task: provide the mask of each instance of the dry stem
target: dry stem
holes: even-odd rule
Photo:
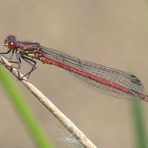
[[[30,92],[47,108],[62,124],[63,125],[67,128],[70,133],[85,147],[88,148],[97,148],[85,135],[83,132],[78,129],[76,125],[61,112],[49,99],[45,96],[32,84],[24,77],[21,81],[25,87],[27,87]],[[4,57],[0,56],[0,63],[6,67],[14,76],[18,79],[23,76],[17,69],[12,66],[12,64],[7,61]]]

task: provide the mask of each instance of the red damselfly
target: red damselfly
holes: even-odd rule
[[[55,49],[45,47],[36,42],[25,42],[16,40],[16,36],[10,35],[5,39],[4,45],[8,48],[8,51],[0,54],[9,54],[9,58],[11,61],[9,62],[16,63],[17,65],[16,69],[20,69],[20,65],[22,60],[26,61],[28,63],[32,66],[31,70],[24,75],[25,76],[29,77],[32,71],[36,70],[36,60],[40,60],[43,63],[54,65],[63,69],[69,72],[75,77],[88,84],[100,90],[102,90],[118,96],[122,96],[127,98],[138,98],[143,100],[148,101],[148,97],[145,93],[144,91],[144,87],[142,83],[135,75],[125,72],[112,68],[84,60],[78,58],[70,55],[68,54]],[[15,55],[16,62],[11,60],[14,55]]]

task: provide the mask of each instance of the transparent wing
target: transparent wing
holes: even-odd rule
[[[91,62],[77,58],[68,54],[55,49],[47,48],[44,47],[44,54],[50,58],[51,58],[66,65],[68,65],[84,72],[87,72],[101,78],[114,82],[131,90],[138,93],[144,93],[144,88],[142,83],[135,75],[125,72],[112,68]],[[86,77],[76,74],[71,72],[71,74],[79,79],[84,82],[101,90],[102,90],[116,94],[120,94],[125,95],[124,93],[119,90],[116,90],[116,89],[99,83]]]

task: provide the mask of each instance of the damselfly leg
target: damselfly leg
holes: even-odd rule
[[[23,77],[27,77],[27,79],[28,79],[30,75],[36,68],[36,61],[23,55],[21,55],[21,58],[30,65],[32,66],[31,70],[28,70],[30,71],[26,73],[21,79],[25,78]]]

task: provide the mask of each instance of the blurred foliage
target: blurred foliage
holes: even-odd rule
[[[18,114],[27,128],[32,137],[35,142],[37,146],[37,147],[42,148],[52,148],[53,146],[49,141],[45,134],[42,130],[38,123],[33,116],[33,115],[20,92],[17,86],[11,78],[10,73],[9,75],[5,68],[1,65],[0,66],[0,80],[1,84],[5,90],[6,92],[6,93],[10,99],[10,100],[15,108]]]
[[[133,117],[134,121],[134,126],[133,124],[135,131],[135,135],[136,147],[139,148],[148,148],[148,143],[146,133],[146,129],[144,119],[144,114],[143,109],[144,109],[141,102],[139,101],[133,101],[132,104]]]

